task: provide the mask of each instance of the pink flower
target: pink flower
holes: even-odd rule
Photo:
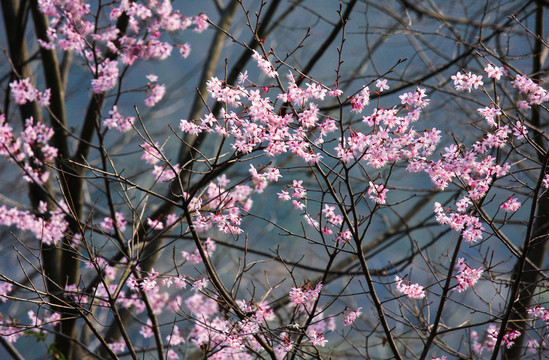
[[[339,89],[328,90],[327,95],[330,96],[337,97],[342,95],[343,93],[343,91]]]
[[[518,198],[510,198],[499,207],[505,211],[510,212],[514,212],[518,210],[521,206],[521,204],[518,200]]]
[[[139,333],[145,338],[151,338],[154,334],[153,330],[152,329],[152,323],[150,319],[147,320],[147,325],[143,325],[140,330]]]
[[[173,349],[169,349],[167,353],[167,356],[169,360],[178,360],[180,358],[177,354]]]
[[[376,185],[371,182],[369,182],[369,188],[368,190],[369,198],[378,204],[385,204],[386,202],[386,195],[388,191],[389,190],[385,189],[383,184],[380,184]]]
[[[0,302],[6,302],[7,300],[8,299],[4,296],[8,295],[8,293],[12,291],[12,285],[11,283],[3,282],[1,283],[0,284]]]
[[[368,87],[366,86],[357,94],[351,98],[352,111],[356,113],[361,113],[364,108],[364,107],[368,105],[370,100],[370,92]]]
[[[308,329],[307,332],[307,336],[309,337],[309,341],[314,345],[312,346],[319,346],[324,347],[328,340],[325,339],[323,334],[318,332],[313,329]]]
[[[165,85],[163,84],[155,84],[153,85],[149,85],[149,90],[147,90],[148,97],[144,100],[144,102],[147,107],[152,107],[154,106],[164,97],[165,93]]]
[[[167,182],[173,180],[177,175],[180,171],[180,168],[179,164],[177,164],[173,165],[173,170],[171,166],[165,165],[154,165],[154,169],[152,172],[156,177],[156,181],[161,182]]]
[[[191,47],[189,43],[184,43],[186,44],[178,45],[177,45],[179,52],[182,57],[186,59],[190,54],[191,50]]]
[[[482,267],[475,269],[470,266],[466,264],[464,258],[459,258],[455,267],[458,268],[458,273],[456,276],[456,280],[458,281],[458,285],[455,289],[459,292],[463,291],[470,287],[474,286],[483,273]]]
[[[378,79],[376,81],[376,85],[375,85],[378,89],[378,90],[381,94],[384,90],[388,90],[389,88],[389,86],[387,84],[387,80],[385,79]]]
[[[294,305],[302,305],[308,303],[313,303],[318,298],[323,284],[319,283],[314,287],[316,288],[311,288],[310,284],[306,284],[300,288],[293,287],[289,294],[291,300]]]
[[[208,17],[204,14],[199,15],[192,18],[192,22],[195,26],[194,32],[201,33],[209,27],[208,21]]]
[[[51,89],[47,89],[41,93],[32,85],[29,78],[14,81],[9,84],[11,91],[12,96],[13,96],[16,103],[20,105],[26,104],[28,102],[38,101],[41,107],[49,106],[51,94]]]
[[[549,188],[549,174],[546,174],[543,180],[542,179],[542,184],[545,189]]]
[[[476,110],[485,118],[485,119],[488,123],[488,124],[492,126],[496,126],[497,125],[494,119],[502,114],[501,110],[498,109],[491,106],[491,107],[480,108]]]
[[[141,157],[142,161],[143,160],[147,163],[153,165],[157,163],[159,161],[163,159],[161,153],[156,149],[159,149],[159,145],[155,141],[154,146],[148,143],[144,143],[140,146],[143,148],[144,152]]]
[[[154,219],[147,218],[147,224],[151,229],[156,230],[162,230],[164,227],[163,223],[159,220],[158,219],[152,220]]]
[[[278,74],[274,69],[274,68],[271,63],[262,56],[256,51],[254,49],[252,57],[256,60],[258,66],[268,77],[273,78]]]
[[[109,110],[110,117],[105,119],[103,122],[103,126],[107,127],[109,129],[115,129],[121,132],[126,132],[132,129],[135,119],[135,117],[128,117],[124,118],[118,111],[116,104],[110,112]]]
[[[413,299],[420,299],[425,297],[425,293],[423,289],[423,287],[416,283],[417,284],[404,284],[403,282],[404,280],[397,276],[395,276],[396,286],[397,290],[402,293]]]
[[[121,340],[116,342],[110,343],[108,343],[109,348],[115,353],[117,353],[122,352],[126,350],[126,344],[123,338]]]
[[[485,68],[484,70],[487,74],[489,78],[492,78],[499,81],[502,75],[507,75],[507,72],[505,68],[492,66],[492,64],[488,64]]]
[[[470,72],[466,74],[462,74],[459,72],[457,72],[456,75],[451,76],[451,79],[454,80],[455,89],[458,91],[464,91],[471,92],[472,89],[478,89],[479,86],[483,86],[482,76],[474,74]]]
[[[98,67],[97,78],[92,80],[92,86],[94,93],[101,93],[106,92],[113,88],[116,84],[118,80],[119,70],[117,61],[106,58]]]
[[[202,279],[197,279],[192,285],[192,289],[196,292],[197,292],[207,287],[208,283],[207,277]]]
[[[348,310],[350,311],[344,315],[344,325],[347,326],[352,324],[357,318],[361,316],[361,312],[359,311],[363,308],[361,307],[360,306],[357,310],[353,311]]]

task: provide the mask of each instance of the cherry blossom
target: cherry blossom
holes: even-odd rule
[[[489,78],[492,78],[496,80],[500,80],[503,75],[507,76],[507,70],[503,67],[498,67],[491,65],[493,64],[488,64],[484,69],[484,70],[487,74]]]
[[[384,90],[388,90],[390,88],[387,84],[387,80],[385,79],[377,79],[376,81],[376,85],[375,85],[380,93],[384,91]]]
[[[307,329],[307,336],[309,337],[309,341],[315,346],[319,346],[324,347],[328,341],[329,340],[325,339],[323,334],[318,332],[313,329],[309,329],[308,331]]]
[[[383,184],[375,184],[371,182],[369,182],[369,188],[368,190],[369,198],[378,204],[385,204],[386,200],[386,195],[388,191],[389,190],[385,188]]]
[[[483,273],[482,267],[475,269],[470,266],[465,262],[464,258],[459,258],[457,261],[456,267],[458,270],[458,274],[456,275],[456,279],[458,283],[457,287],[455,288],[458,292],[462,292],[468,288],[474,286]]]
[[[344,325],[347,326],[351,325],[356,319],[360,317],[362,313],[359,311],[363,308],[361,306],[354,311],[352,311],[348,309],[349,311],[345,313],[344,320]]]
[[[402,279],[398,276],[395,276],[396,286],[397,290],[412,299],[421,299],[425,297],[425,291],[424,293],[423,287],[416,283],[417,284],[405,284],[404,281],[406,281]]]
[[[510,198],[504,202],[504,203],[499,207],[505,211],[510,212],[514,212],[518,210],[521,206],[522,205],[518,200],[518,198]]]
[[[118,67],[118,62],[115,60],[111,60],[107,58],[103,62],[99,64],[97,73],[96,74],[97,78],[92,80],[91,82],[94,93],[100,93],[107,92],[115,86],[118,81],[119,70]]]
[[[252,57],[256,60],[257,64],[258,67],[262,70],[264,74],[271,78],[273,78],[278,75],[276,71],[274,69],[271,63],[262,56],[256,51],[254,49]]]
[[[133,125],[135,121],[135,117],[123,117],[118,111],[118,107],[115,105],[109,112],[110,117],[105,119],[103,122],[103,126],[107,127],[109,129],[115,129],[121,132],[126,132],[132,129]]]

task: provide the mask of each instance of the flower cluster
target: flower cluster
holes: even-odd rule
[[[475,269],[470,266],[465,262],[464,258],[459,258],[457,262],[456,267],[458,269],[458,273],[456,276],[456,280],[459,282],[455,289],[459,292],[463,291],[470,287],[474,286],[480,277],[482,275],[483,271],[482,267]]]
[[[262,56],[256,51],[254,49],[252,57],[256,60],[257,64],[257,65],[268,77],[273,78],[278,75],[271,63]]]
[[[370,99],[370,92],[368,87],[366,86],[357,94],[352,97],[350,101],[352,107],[352,111],[356,113],[361,113],[365,107],[369,105]]]
[[[525,102],[519,102],[519,106],[523,108],[530,108],[531,105],[540,105],[545,102],[549,102],[549,92],[540,86],[530,79],[525,75],[516,75],[515,80],[511,82],[514,88],[518,90],[520,94],[524,94],[526,98]]]
[[[115,87],[118,81],[119,70],[117,61],[106,58],[98,66],[97,72],[94,73],[95,77],[91,82],[92,88],[94,93],[103,93],[108,91]]]
[[[132,129],[136,117],[123,117],[118,111],[118,107],[115,105],[109,112],[110,117],[105,119],[103,122],[103,126],[107,127],[109,129],[115,129],[121,132],[126,132]]]
[[[455,89],[458,91],[465,91],[470,92],[474,89],[478,89],[478,88],[483,86],[484,84],[482,80],[483,77],[480,75],[474,74],[470,72],[462,74],[458,71],[456,74],[451,76],[451,78],[454,82]]]
[[[344,326],[348,326],[352,324],[356,319],[360,317],[362,313],[359,311],[363,308],[361,307],[360,307],[354,311],[347,309],[349,311],[345,313],[344,320]]]
[[[138,60],[164,60],[170,56],[174,47],[178,48],[183,57],[188,57],[190,50],[189,43],[175,44],[162,40],[162,34],[184,30],[194,25],[194,32],[200,33],[209,27],[208,19],[205,14],[187,17],[174,10],[170,0],[152,0],[143,4],[137,1],[123,1],[115,2],[109,7],[102,7],[96,13],[89,4],[81,0],[38,0],[39,10],[49,18],[50,25],[47,31],[47,39],[38,40],[42,47],[52,50],[57,47],[67,51],[74,51],[86,59],[93,77],[91,84],[94,93],[104,93],[114,88],[119,80],[120,66],[125,65],[131,66]],[[39,94],[30,91],[28,84],[15,84],[20,96],[16,98],[18,103],[26,100],[31,101],[35,98],[47,105],[49,93]],[[128,29],[123,31],[114,25],[108,26],[98,26],[95,19],[104,17],[98,13],[110,8],[110,13],[105,14],[112,22],[124,15],[128,17]],[[165,85],[149,83],[145,102],[145,106],[154,106],[165,94]],[[23,96],[24,88],[28,89],[27,96]]]
[[[521,206],[522,205],[518,200],[517,198],[510,198],[504,202],[504,203],[499,207],[505,211],[510,212],[514,212],[518,210]]]
[[[539,305],[536,305],[532,308],[530,310],[529,308],[527,312],[535,318],[546,322],[549,323],[549,310]]]
[[[461,213],[462,209],[458,210],[458,212],[453,212],[443,208],[441,204],[435,201],[434,207],[435,211],[437,223],[449,225],[453,230],[460,231],[465,241],[469,243],[474,243],[482,238],[482,232],[484,231],[484,227],[482,226],[479,218],[469,214]]]
[[[191,254],[186,251],[182,251],[182,255],[185,260],[193,264],[197,264],[201,262],[202,262],[202,258],[198,249],[195,249],[192,254]],[[207,255],[208,256],[212,256],[213,253],[216,249],[216,245],[214,241],[210,238],[207,238],[203,245],[205,251]]]
[[[12,96],[13,96],[16,103],[20,105],[24,105],[28,102],[38,101],[41,107],[49,106],[51,93],[51,89],[48,89],[43,92],[39,92],[31,83],[29,77],[24,79],[14,81],[9,84],[11,91]]]
[[[322,283],[318,283],[314,286],[308,283],[300,287],[293,287],[289,294],[291,302],[294,306],[302,305],[308,308],[314,304],[320,294],[322,287]]]
[[[115,221],[110,217],[105,217],[101,223],[100,224],[101,229],[104,231],[108,232],[112,232],[115,228]],[[124,215],[120,212],[116,212],[115,215],[116,225],[120,231],[124,231],[125,230],[127,225],[127,221],[124,219]]]
[[[478,333],[474,329],[471,333],[471,337],[473,344],[473,351],[480,355],[484,350],[493,351],[496,344],[499,332],[495,325],[490,325],[486,330],[486,334],[483,342],[481,344],[479,341],[479,337]],[[514,344],[514,340],[520,336],[521,332],[517,330],[508,330],[503,337],[503,343],[509,350]]]
[[[210,182],[206,189],[205,196],[189,199],[189,208],[193,215],[194,228],[198,231],[205,231],[215,226],[220,231],[224,233],[239,234],[243,231],[240,227],[241,223],[242,211],[249,212],[253,205],[253,201],[250,196],[255,192],[262,192],[270,181],[277,181],[281,176],[278,169],[270,166],[264,167],[259,170],[251,165],[250,172],[254,187],[246,184],[240,184],[230,188],[226,188],[230,181],[224,176],[218,177],[216,182]]]
[[[370,181],[369,184],[368,195],[369,193],[369,198],[373,201],[378,204],[385,204],[386,200],[386,195],[388,191],[389,190],[385,188],[383,184],[375,184]]]
[[[40,319],[31,309],[27,313],[30,320],[30,325],[22,324],[12,321],[7,321],[0,318],[0,334],[8,343],[15,343],[19,337],[23,336],[25,331],[35,331],[36,328],[41,334],[43,331],[45,326],[49,326],[53,327],[57,325],[61,317],[60,313],[51,313],[45,312]]]
[[[395,276],[396,286],[397,290],[402,293],[413,299],[421,299],[425,297],[425,293],[422,286],[416,283],[411,285],[408,281],[408,284],[404,283],[405,280],[401,279],[399,276]]]
[[[156,75],[148,75],[147,78],[149,82],[147,86],[148,90],[147,91],[147,96],[144,103],[147,107],[152,107],[156,105],[164,96],[166,91],[164,84],[160,84],[156,83],[158,79]]]

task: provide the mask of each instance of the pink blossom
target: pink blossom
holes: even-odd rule
[[[264,74],[271,78],[273,78],[278,75],[271,63],[262,56],[256,51],[254,49],[252,57],[256,60],[258,67],[262,70]]]
[[[466,74],[462,74],[458,71],[455,75],[451,76],[451,79],[454,80],[455,89],[458,91],[464,91],[471,92],[472,89],[478,89],[479,86],[483,86],[482,76],[474,74],[470,72]]]
[[[49,105],[51,94],[51,89],[47,89],[42,93],[37,90],[31,83],[29,78],[14,81],[9,84],[11,90],[11,94],[14,98],[15,102],[20,105],[26,104],[28,102],[39,101],[40,106],[44,107]]]
[[[322,288],[322,284],[318,283],[313,289],[311,285],[307,284],[299,288],[293,287],[289,294],[291,300],[294,305],[303,305],[309,303],[314,303],[318,297]]]
[[[516,75],[514,81],[512,81],[513,87],[517,89],[521,94],[525,94],[527,98],[527,103],[523,103],[522,108],[527,108],[531,105],[540,105],[544,102],[549,101],[549,94],[546,90],[535,83],[535,82],[524,75]]]
[[[510,212],[514,212],[518,210],[521,206],[522,205],[518,200],[518,198],[510,198],[504,202],[501,206],[499,207],[505,211]]]
[[[417,284],[403,284],[404,280],[397,276],[395,276],[396,286],[397,290],[402,293],[413,299],[420,299],[425,297],[425,293],[423,289],[423,287],[416,283]]]
[[[455,267],[458,268],[458,273],[456,276],[456,280],[458,281],[458,285],[455,289],[459,292],[463,291],[470,287],[474,286],[483,273],[482,267],[475,269],[470,266],[465,262],[464,258],[459,258]]]
[[[186,59],[190,54],[191,50],[191,47],[189,43],[184,43],[186,44],[178,45],[177,46],[177,47],[181,56]]]
[[[94,93],[101,93],[106,92],[112,89],[116,84],[118,80],[119,70],[117,61],[106,58],[98,67],[97,78],[92,80],[92,86]]]
[[[148,95],[144,101],[145,105],[148,107],[152,107],[156,105],[164,96],[166,91],[165,86],[164,84],[152,84],[154,85],[149,85],[149,89],[147,91],[147,95]]]
[[[107,344],[111,350],[115,353],[119,353],[125,351],[126,349],[126,344],[123,338],[121,340]]]
[[[386,195],[388,191],[389,190],[385,188],[383,184],[374,184],[371,182],[369,182],[369,188],[368,190],[369,198],[378,204],[385,204],[386,202]]]
[[[343,91],[339,89],[332,89],[327,92],[327,95],[330,96],[337,97],[342,95],[343,93]]]
[[[549,310],[539,305],[536,305],[532,308],[527,310],[527,312],[535,318],[547,322],[549,322]]]
[[[107,127],[109,129],[115,129],[121,132],[126,132],[132,129],[136,117],[124,117],[118,112],[118,108],[115,104],[110,112],[109,110],[110,117],[105,119],[103,122],[103,126]]]
[[[542,184],[545,189],[549,188],[549,174],[545,174],[543,181],[542,179]]]
[[[368,87],[366,85],[359,93],[355,95],[351,98],[352,111],[356,113],[360,113],[365,108],[363,107],[368,106],[370,99],[370,92]]]
[[[12,291],[12,283],[2,282],[0,284],[0,302],[6,302],[7,300],[6,295],[8,295],[8,293]]]
[[[169,349],[167,353],[167,356],[169,360],[178,360],[179,358],[179,357],[176,352],[172,349]]]
[[[154,169],[151,173],[156,176],[156,181],[161,182],[167,182],[173,180],[177,175],[180,171],[180,167],[179,164],[176,164],[170,167],[170,166],[166,164],[167,165],[154,165]]]
[[[313,329],[308,329],[307,332],[307,336],[309,337],[309,341],[314,345],[312,346],[319,346],[324,347],[328,340],[325,339],[323,334],[318,332]]]
[[[142,325],[142,326],[139,332],[144,338],[151,338],[154,334],[153,330],[152,329],[152,323],[150,319],[148,319],[146,325]]]
[[[171,334],[167,336],[167,340],[169,345],[172,346],[177,346],[181,344],[185,343],[185,339],[182,335],[181,337],[180,331],[177,325],[176,326],[175,324],[171,330]]]
[[[197,292],[207,287],[208,283],[207,277],[202,279],[197,279],[192,285],[193,290],[196,292]]]
[[[16,208],[11,208],[9,209],[4,205],[0,207],[0,225],[9,226],[15,226],[20,230],[32,232],[37,239],[47,245],[57,244],[64,236],[68,223],[64,218],[63,212],[59,209],[50,212],[48,221],[41,217],[37,217],[29,212],[20,210]]]
[[[487,74],[489,78],[492,78],[499,81],[502,75],[507,75],[507,72],[505,68],[501,67],[496,67],[491,64],[488,64],[485,68],[484,70]]]
[[[163,223],[158,219],[152,220],[154,219],[147,218],[147,224],[151,229],[156,230],[162,230],[164,227]]]
[[[378,89],[378,90],[381,94],[384,90],[388,90],[389,88],[389,86],[387,84],[387,80],[385,79],[378,79],[376,81],[376,85],[375,85]]]
[[[209,26],[208,21],[209,21],[208,17],[204,14],[199,15],[192,18],[192,22],[195,26],[194,32],[200,33],[207,29]]]
[[[497,126],[495,119],[496,117],[502,115],[501,110],[498,109],[493,107],[487,107],[483,108],[480,108],[476,110],[485,118],[489,125],[493,126]]]
[[[161,153],[156,149],[160,149],[158,143],[154,142],[154,146],[146,142],[141,145],[144,151],[141,157],[141,159],[145,161],[147,163],[153,165],[157,163],[159,161],[163,159]]]
[[[246,71],[243,73],[239,73],[238,78],[238,83],[239,85],[243,85],[248,79],[248,72]]]
[[[347,326],[351,325],[357,318],[361,316],[362,313],[359,311],[363,308],[361,307],[358,308],[358,309],[354,311],[350,311],[350,309],[348,313],[345,313],[344,320],[344,325]]]
[[[539,340],[533,339],[529,339],[526,346],[528,350],[528,352],[533,353],[537,353],[539,350],[541,346]]]
[[[287,191],[283,190],[282,189],[280,193],[277,193],[279,199],[284,200],[282,201],[287,201],[291,200],[291,197]]]

